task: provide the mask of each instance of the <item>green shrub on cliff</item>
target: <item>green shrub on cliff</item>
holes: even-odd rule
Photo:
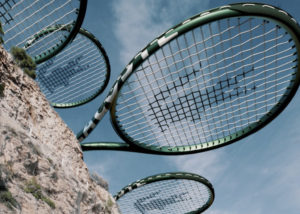
[[[27,181],[26,185],[24,189],[25,192],[28,193],[32,194],[37,200],[41,200],[48,204],[52,209],[55,209],[55,203],[50,199],[43,195],[41,186],[38,184],[35,178],[34,178],[31,180]]]
[[[0,203],[2,203],[10,209],[12,210],[12,209],[17,207],[18,206],[18,202],[16,200],[12,195],[10,191],[6,190],[7,191],[0,191]]]
[[[36,74],[35,69],[36,71],[36,65],[34,61],[32,59],[26,52],[24,49],[17,47],[12,47],[11,50],[11,54],[13,55],[14,59],[18,65],[22,68],[24,72],[30,76],[30,77],[34,79],[36,78]]]

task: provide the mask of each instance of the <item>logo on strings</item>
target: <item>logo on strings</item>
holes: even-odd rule
[[[163,210],[168,206],[185,201],[187,201],[191,199],[188,194],[188,192],[185,192],[177,194],[170,195],[169,197],[165,198],[160,198],[159,195],[161,191],[157,191],[157,192],[152,193],[149,195],[141,198],[135,201],[134,206],[140,213],[145,214],[146,214],[146,211],[159,210]]]
[[[171,123],[175,123],[185,119],[193,122],[201,120],[200,115],[206,110],[232,99],[243,95],[246,96],[251,92],[257,90],[255,85],[250,86],[243,83],[249,74],[249,73],[254,72],[253,66],[251,69],[232,76],[223,78],[218,81],[206,83],[201,78],[200,70],[192,70],[191,72],[179,77],[173,84],[167,85],[165,89],[160,89],[160,91],[154,95],[154,101],[149,104],[149,117],[154,120],[155,120],[162,133],[170,127],[166,120],[170,121]],[[191,82],[195,82],[195,78],[199,81],[203,81],[202,85],[198,87],[193,86]],[[201,87],[205,87],[202,90]]]
[[[81,65],[80,62],[83,57],[83,55],[81,55],[70,61],[66,63],[66,65],[60,67],[56,67],[52,70],[48,69],[55,66],[54,62],[55,61],[51,59],[46,62],[39,70],[37,74],[37,77],[40,83],[45,87],[53,94],[54,90],[60,86],[68,86],[69,84],[70,79],[74,76],[89,68],[89,64],[83,65]]]

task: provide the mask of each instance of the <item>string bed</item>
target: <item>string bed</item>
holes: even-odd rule
[[[37,69],[37,81],[38,81],[42,91],[50,102],[62,104],[82,102],[97,94],[106,81],[107,77],[108,68],[104,57],[96,45],[87,37],[83,34],[79,33],[71,44],[56,56],[49,60],[39,65]]]
[[[224,138],[240,131],[256,123],[280,102],[292,80],[296,71],[297,59],[295,45],[289,34],[282,28],[275,23],[258,17],[233,17],[219,20],[196,28],[187,32],[164,46],[153,54],[144,62],[140,65],[124,84],[119,94],[116,106],[116,120],[123,133],[131,137],[132,141],[141,143],[147,146],[163,147],[167,146],[173,148],[180,146],[201,146],[209,142]]]
[[[157,181],[137,188],[127,193],[123,197],[119,198],[117,202],[119,206],[122,213],[124,214],[128,213],[133,214],[166,214],[164,213],[181,214],[186,213],[197,210],[207,204],[207,203],[212,197],[210,190],[203,184],[199,182],[193,180],[177,179],[168,179],[170,180]]]
[[[47,0],[23,1],[25,0],[6,0],[2,3],[0,3],[0,19],[2,23],[5,34],[4,37],[4,47],[9,50],[13,46],[18,46],[26,49],[27,53],[33,57],[51,51],[64,42],[71,32],[67,31],[61,31],[58,27],[57,31],[49,32],[46,29],[56,25],[60,25],[60,29],[70,24],[74,24],[77,19],[80,5],[80,1],[70,0],[63,1]],[[35,39],[34,35],[43,31],[48,32],[43,36]]]

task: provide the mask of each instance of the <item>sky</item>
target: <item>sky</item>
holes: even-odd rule
[[[299,118],[300,112],[300,96],[299,91],[285,110],[274,120],[264,128],[248,137],[228,146],[206,152],[191,155],[173,156],[163,156],[113,151],[96,151],[84,153],[84,159],[90,171],[97,173],[109,182],[109,191],[113,195],[130,183],[148,176],[160,173],[182,171],[196,173],[208,179],[214,186],[216,197],[214,203],[205,213],[210,214],[253,214],[278,213],[298,214],[300,209],[300,187],[299,183],[300,175],[300,139],[299,132],[300,122]],[[76,133],[89,121],[103,101],[110,88],[120,73],[131,59],[152,40],[174,25],[190,17],[203,11],[231,3],[242,2],[246,1],[202,0],[102,0],[89,0],[83,27],[92,33],[99,39],[106,51],[110,61],[112,75],[108,86],[103,94],[90,103],[80,107],[69,109],[56,109],[71,129]],[[108,113],[103,120],[85,141],[121,141],[111,126]],[[300,23],[300,14],[298,10],[300,4],[299,0],[268,0],[258,1],[280,7],[290,13]]]

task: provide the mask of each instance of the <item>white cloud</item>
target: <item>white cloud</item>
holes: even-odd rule
[[[111,170],[115,168],[116,162],[115,158],[110,157],[106,157],[105,159],[104,155],[102,159],[100,164],[99,162],[94,160],[89,160],[85,162],[87,162],[90,173],[96,172],[98,174],[102,177],[107,181],[109,181],[113,179],[113,178],[111,175]]]
[[[115,16],[114,30],[116,37],[121,44],[120,51],[121,62],[126,64],[142,49],[150,42],[164,32],[179,22],[183,21],[191,16],[190,10],[197,8],[198,13],[208,8],[209,0],[201,0],[201,2],[190,0],[173,0],[169,2],[161,0],[116,0],[113,5],[113,9]]]
[[[283,154],[280,154],[279,157],[276,157],[276,164],[268,163],[265,168],[259,175],[261,175],[269,179],[260,191],[264,195],[273,197],[273,202],[277,204],[282,204],[282,208],[286,207],[287,208],[289,207],[294,209],[300,210],[299,198],[300,194],[299,180],[300,176],[300,170],[299,165],[300,159],[298,150],[290,149],[283,149]]]
[[[120,49],[121,62],[125,64],[138,53],[140,49],[144,48],[147,43],[148,43],[162,32],[163,29],[169,27],[170,23],[164,20],[158,25],[158,24],[153,23],[153,17],[156,9],[153,1],[129,0],[117,0],[114,5],[114,10],[116,15],[115,32],[116,36],[120,42],[122,46]]]
[[[241,214],[239,213],[234,213],[231,211],[220,210],[216,209],[212,210],[209,209],[204,213],[209,214]]]
[[[220,175],[224,173],[224,172],[228,166],[228,164],[223,157],[224,155],[222,150],[214,150],[216,151],[211,151],[203,153],[174,157],[169,157],[166,159],[176,166],[179,171],[182,171],[195,173],[203,176],[213,183],[213,181],[217,179]]]

